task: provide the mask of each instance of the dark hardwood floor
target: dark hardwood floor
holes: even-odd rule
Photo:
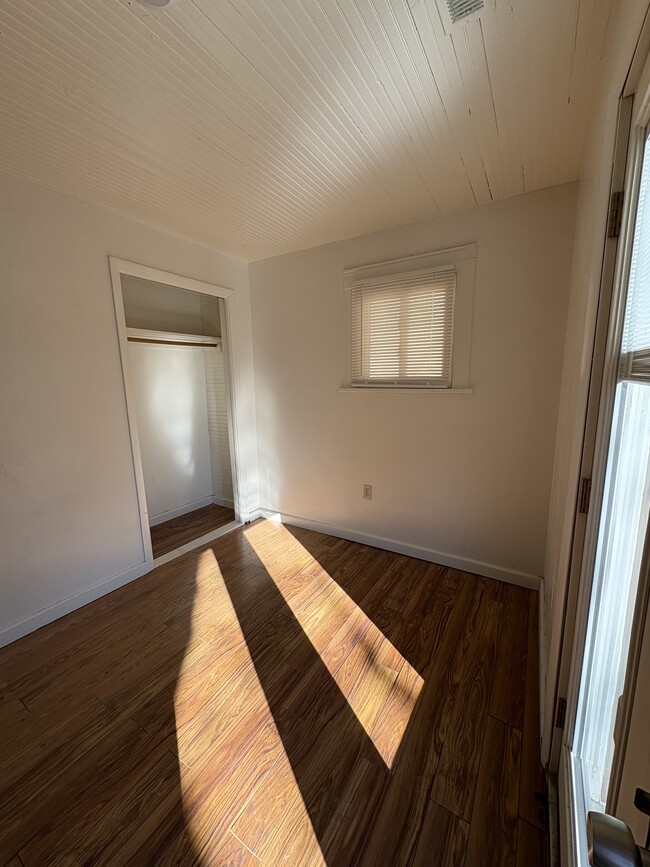
[[[245,865],[266,864],[389,867],[538,867],[545,864],[546,832],[535,795],[543,786],[538,750],[536,593],[353,543],[261,520],[188,554],[0,651],[0,865]]]
[[[206,534],[235,520],[235,515],[233,509],[216,504],[212,504],[193,511],[150,528],[154,559],[170,552]]]

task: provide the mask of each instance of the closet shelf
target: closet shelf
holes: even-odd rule
[[[151,343],[173,345],[212,346],[221,347],[223,338],[206,335],[191,334],[126,327],[127,338],[130,342]]]

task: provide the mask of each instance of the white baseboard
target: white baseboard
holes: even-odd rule
[[[245,523],[249,523],[261,517],[268,517],[271,515],[275,515],[276,513],[272,513],[267,514],[267,510],[258,508],[251,511],[246,518]]]
[[[213,496],[211,495],[182,506],[176,509],[166,511],[150,518],[149,521],[149,526],[152,527],[195,510],[211,504],[215,502]]]
[[[503,581],[536,590],[540,589],[540,578],[534,575],[479,561],[404,543],[391,539],[337,527],[297,516],[266,509],[254,509],[247,518],[252,521],[261,516],[336,537],[346,539],[412,557]],[[90,588],[81,591],[31,615],[18,623],[0,630],[0,648],[146,574],[152,568],[143,562]],[[154,561],[155,568],[242,526],[239,522],[233,521]],[[540,596],[540,611],[543,603]]]
[[[215,504],[230,508],[234,508],[234,500],[231,498],[223,497],[219,497],[215,495],[212,498],[211,502]]]
[[[140,577],[151,570],[151,566],[144,562],[124,572],[103,581],[99,584],[74,594],[39,611],[16,624],[6,627],[0,631],[0,648],[42,627]]]
[[[539,576],[484,562],[401,542],[393,539],[368,534],[329,525],[310,519],[262,508],[261,513],[264,517],[336,537],[345,539],[442,565],[535,590],[539,590],[540,582]]]

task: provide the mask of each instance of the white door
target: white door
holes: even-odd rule
[[[565,731],[563,762],[560,769],[561,793],[568,792],[564,828],[574,862],[587,867],[586,814],[589,810],[616,812],[629,726],[629,710],[634,690],[645,611],[646,577],[646,546],[650,505],[650,149],[646,129],[636,128],[632,135],[628,194],[630,201],[628,221],[630,242],[622,244],[613,302],[608,353],[611,376],[604,378],[598,432],[605,447],[604,482],[585,545],[595,544],[595,557],[584,559],[589,574],[584,577],[583,595],[586,624],[583,644],[574,653],[573,690],[569,693],[570,722]]]

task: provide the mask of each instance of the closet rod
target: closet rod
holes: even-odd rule
[[[128,336],[127,338],[128,342],[165,345],[184,346],[207,348],[215,348],[220,349],[221,347],[220,343],[212,342],[195,342],[157,339],[139,338]]]

